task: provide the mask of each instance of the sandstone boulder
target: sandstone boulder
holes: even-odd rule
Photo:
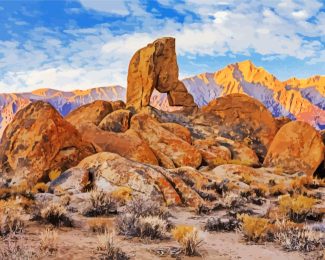
[[[178,137],[182,139],[188,143],[190,144],[192,143],[191,132],[185,127],[179,124],[173,123],[162,123],[161,126],[171,132]]]
[[[215,134],[232,140],[244,142],[245,143],[254,150],[261,160],[264,158],[271,143],[277,131],[277,127],[274,119],[271,114],[262,103],[244,94],[232,94],[215,99],[206,106],[202,108],[202,113],[196,122],[195,118],[192,123],[200,123],[208,127],[213,128]]]
[[[133,107],[138,110],[149,105],[150,103],[150,98],[154,90],[155,89],[162,93],[167,93],[169,104],[173,106],[196,107],[192,96],[187,91],[183,83],[178,80],[178,68],[175,47],[175,39],[166,37],[157,40],[136,52],[132,58],[129,65],[128,76],[127,99],[127,107]]]
[[[320,134],[311,126],[307,123],[298,121],[293,121],[283,126],[277,133],[269,149],[264,161],[264,166],[268,167],[277,166],[283,168],[287,173],[304,172],[308,175],[313,175],[315,171],[324,158],[324,145]]]
[[[81,134],[83,139],[90,143],[95,147],[97,152],[109,152],[116,153],[120,155],[129,159],[144,163],[150,163],[148,164],[158,165],[158,161],[155,155],[147,143],[142,140],[134,130],[128,130],[124,133],[118,133],[110,132],[102,130],[98,127],[91,123],[87,123],[89,124],[84,124],[79,127],[79,131]]]
[[[277,127],[277,129],[279,129],[284,125],[292,121],[290,118],[284,117],[276,117],[275,120]]]
[[[124,132],[129,129],[129,125],[131,117],[132,116],[130,111],[129,110],[119,109],[120,110],[116,110],[109,114],[102,120],[98,126],[103,130],[107,131],[118,132]]]
[[[111,103],[106,101],[99,100],[82,106],[74,110],[68,114],[65,118],[65,119],[73,125],[78,128],[81,124],[88,123],[92,123],[96,125],[98,125],[105,117],[107,115],[113,111],[113,109]]]
[[[83,142],[80,134],[70,123],[63,119],[61,115],[49,104],[41,101],[29,104],[29,105],[17,113],[14,119],[7,127],[2,138],[0,146],[0,167],[2,171],[14,174],[16,178],[24,177],[32,183],[36,183],[37,181],[46,180],[50,171],[54,169],[65,170],[75,165],[82,159],[95,152],[93,148],[90,144]],[[24,175],[20,177],[20,172]]]
[[[87,186],[91,184],[91,178],[90,174],[87,170],[78,168],[72,168],[60,174],[58,178],[51,182],[49,187],[49,191],[54,193],[58,195],[63,194],[74,194],[84,192],[87,187]]]
[[[117,110],[124,109],[126,108],[126,104],[121,100],[116,100],[118,101],[110,101],[110,102],[112,106],[113,111]]]
[[[156,155],[161,165],[167,168],[171,168],[183,166],[190,166],[196,168],[200,166],[202,158],[201,155],[197,149],[191,145],[164,128],[158,121],[147,114],[141,114],[136,115],[132,117],[131,122],[131,129],[135,130],[140,135],[143,140],[145,140]]]
[[[113,189],[109,186],[121,186],[130,188],[135,192],[140,193],[155,201],[164,202],[168,205],[186,205],[193,209],[198,210],[203,206],[208,207],[212,207],[211,203],[205,200],[207,194],[210,192],[209,200],[216,200],[217,194],[212,189],[208,190],[209,186],[214,186],[213,182],[191,167],[184,167],[170,171],[161,167],[143,164],[126,159],[116,154],[104,152],[87,157],[79,163],[78,168],[84,169],[92,172],[94,177],[93,182],[94,186],[99,186],[103,187],[106,181],[109,190]]]

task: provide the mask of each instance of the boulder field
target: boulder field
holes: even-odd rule
[[[89,183],[100,189],[111,190],[118,186],[129,187],[135,192],[146,195],[157,201],[163,201],[168,205],[184,205],[194,208],[211,208],[212,204],[220,195],[217,190],[223,178],[240,174],[249,175],[256,178],[280,168],[284,173],[293,175],[303,173],[309,176],[313,175],[324,159],[324,145],[321,135],[312,127],[305,123],[283,119],[275,119],[262,103],[244,94],[233,94],[215,99],[201,109],[196,108],[193,98],[178,79],[178,70],[175,48],[175,38],[162,38],[137,51],[130,61],[128,77],[127,103],[102,101],[98,100],[74,110],[64,118],[49,104],[40,101],[31,104],[19,111],[13,120],[6,128],[0,144],[0,178],[7,186],[14,185],[24,180],[33,185],[39,182],[47,182],[51,172],[56,171],[61,173],[57,179],[50,183],[50,192],[81,193]],[[168,94],[169,105],[181,107],[175,112],[163,112],[150,107],[150,98],[154,90]],[[241,187],[247,185],[241,182]]]

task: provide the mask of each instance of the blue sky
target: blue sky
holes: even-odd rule
[[[164,36],[172,36],[176,38],[178,58],[181,78],[204,72],[213,72],[222,68],[228,64],[248,59],[252,60],[257,66],[262,66],[281,80],[292,77],[305,78],[316,74],[325,75],[325,4],[323,0],[263,0],[259,1],[247,0],[155,0],[76,0],[38,1],[0,0],[0,92],[18,92],[47,87],[65,90],[86,88],[118,84],[126,86],[126,78],[129,59],[136,50],[157,38]]]

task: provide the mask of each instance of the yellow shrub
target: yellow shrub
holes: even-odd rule
[[[32,193],[37,193],[48,192],[48,187],[45,183],[41,182],[42,183],[37,183],[32,189]]]
[[[260,196],[264,196],[264,197],[268,195],[270,192],[269,188],[266,184],[262,183],[251,183],[251,189],[253,189],[255,191],[256,195]]]
[[[201,243],[202,242],[199,237],[198,230],[194,227],[193,226],[179,225],[172,230],[172,234],[174,238],[181,246],[185,254],[190,256],[198,254],[197,253],[197,249]]]
[[[53,169],[55,170],[51,170],[50,174],[49,172],[49,177],[51,181],[55,180],[56,179],[60,176],[61,172],[60,169]]]
[[[125,203],[128,201],[130,201],[132,198],[132,189],[128,187],[119,187],[110,194],[112,198],[118,202]]]
[[[307,214],[313,210],[313,206],[317,203],[316,199],[300,195],[293,197],[288,196],[290,195],[284,195],[286,196],[281,196],[279,199],[279,208],[281,213],[290,217],[291,220],[299,222],[304,220]]]
[[[244,214],[245,215],[240,215],[239,218],[242,222],[241,229],[244,235],[247,240],[254,241],[256,242],[265,240],[272,229],[272,224],[270,224],[268,219],[265,218],[255,217]]]
[[[92,218],[94,219],[89,219],[87,222],[89,229],[94,232],[103,233],[107,230],[109,229],[109,220],[106,218]]]
[[[280,195],[288,193],[289,189],[289,187],[282,181],[283,182],[278,182],[280,183],[273,185],[275,186],[270,187],[270,194],[273,195]]]
[[[244,173],[239,174],[241,175],[241,179],[240,180],[245,183],[249,185],[250,184],[253,182],[253,176],[249,173],[244,172]]]

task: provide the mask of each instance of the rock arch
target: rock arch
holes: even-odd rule
[[[133,107],[137,110],[150,104],[150,98],[154,89],[155,89],[162,93],[167,93],[169,105],[172,106],[197,107],[192,96],[187,90],[184,84],[178,80],[178,76],[179,72],[177,62],[175,47],[175,39],[170,37],[157,39],[157,40],[136,52],[130,61],[128,73],[127,98],[127,107]]]

